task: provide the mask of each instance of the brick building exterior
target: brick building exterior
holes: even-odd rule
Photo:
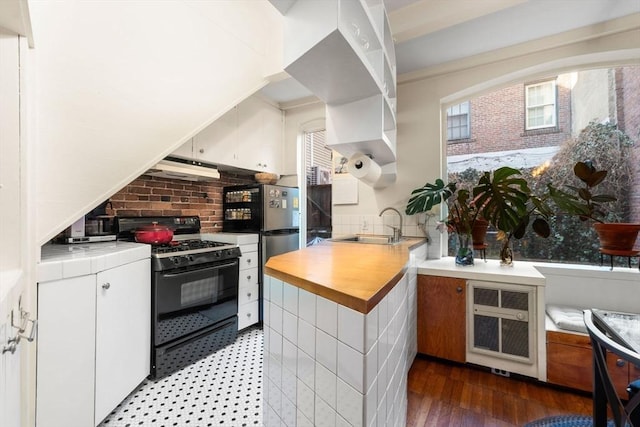
[[[557,121],[554,127],[535,130],[525,130],[525,84],[514,85],[470,100],[470,138],[449,141],[447,147],[447,156],[470,154],[482,152],[494,152],[554,146],[558,146],[567,139],[571,137],[571,92],[569,86],[569,78],[566,74],[558,77],[557,84]]]

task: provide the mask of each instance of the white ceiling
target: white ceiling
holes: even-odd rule
[[[640,12],[640,0],[384,0],[396,46],[397,75],[423,69],[466,57],[475,55],[632,14]],[[269,84],[263,91],[263,95],[280,104],[309,96],[310,92],[291,78]]]

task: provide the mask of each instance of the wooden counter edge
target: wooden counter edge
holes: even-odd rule
[[[308,280],[298,276],[293,275],[265,266],[264,273],[275,278],[320,296],[364,314],[368,314],[393,288],[401,279],[408,269],[409,257],[407,257],[407,262],[403,268],[390,280],[385,284],[383,284],[377,292],[367,300],[353,296]],[[422,238],[408,238],[412,240],[407,241],[407,253],[423,244],[426,240]],[[354,245],[361,245],[361,243],[351,243]],[[346,244],[342,241],[341,244]]]

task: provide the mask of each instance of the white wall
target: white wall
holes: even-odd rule
[[[282,17],[267,1],[225,0],[211,2],[191,1],[137,1],[117,2],[105,0],[52,2],[35,0],[30,3],[35,48],[31,52],[35,66],[36,99],[34,130],[37,158],[37,224],[36,239],[42,244],[131,181],[232,107],[267,83],[266,77],[281,71]]]

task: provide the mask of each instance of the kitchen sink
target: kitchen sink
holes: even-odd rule
[[[392,245],[398,243],[393,241],[393,236],[379,235],[349,235],[341,237],[333,238],[330,241],[339,242],[360,243],[371,244],[388,245]],[[400,238],[400,242],[404,240],[403,238]]]

